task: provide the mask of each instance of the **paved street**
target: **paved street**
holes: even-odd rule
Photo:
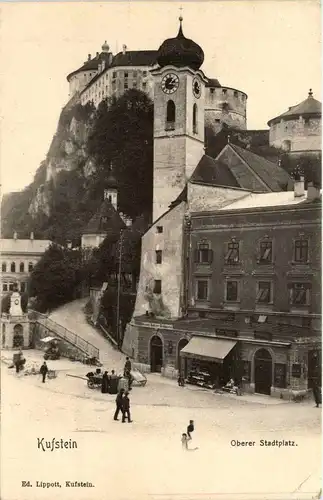
[[[68,377],[62,371],[56,379],[43,384],[37,376],[18,376],[2,363],[2,428],[6,430],[2,435],[2,500],[47,500],[58,496],[65,500],[73,499],[96,500],[111,498],[116,500],[149,499],[191,499],[236,498],[267,498],[313,498],[320,488],[320,412],[313,404],[273,403],[267,398],[255,398],[252,403],[239,398],[216,395],[206,391],[178,388],[174,383],[152,375],[145,388],[134,388],[131,394],[133,424],[113,422],[114,397],[87,388],[84,381]],[[49,442],[52,438],[77,441],[77,449],[63,449],[45,452],[37,448],[37,437]],[[199,449],[191,453],[181,451],[180,437],[190,417],[196,422],[193,445]],[[259,439],[295,441],[296,446],[276,448],[259,446]],[[65,488],[65,481],[89,481],[96,487]],[[60,482],[62,489],[36,487],[36,481]],[[230,443],[232,439],[256,442],[252,447],[233,447]],[[32,487],[21,488],[22,480],[31,480]]]

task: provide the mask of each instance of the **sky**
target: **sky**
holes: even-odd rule
[[[3,193],[21,190],[32,181],[34,173],[46,155],[57,124],[60,112],[68,99],[67,74],[81,66],[89,53],[95,54],[106,39],[113,53],[121,50],[124,43],[130,50],[157,49],[166,38],[176,36],[181,5],[182,9],[184,34],[198,43],[204,49],[205,59],[202,69],[208,77],[218,78],[222,85],[239,89],[247,93],[247,129],[265,129],[269,119],[280,114],[307,97],[309,88],[313,89],[314,97],[321,101],[321,21],[319,1],[293,0],[183,1],[148,2],[133,0],[121,2],[1,3],[0,56],[2,67],[0,80],[1,124],[1,140],[0,161]]]

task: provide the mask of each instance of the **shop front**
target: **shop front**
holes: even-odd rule
[[[231,378],[238,384],[240,376],[237,369],[239,365],[239,351],[237,341],[210,337],[197,336],[193,336],[185,346],[180,351],[181,362],[180,371],[188,383],[208,388],[222,388]]]

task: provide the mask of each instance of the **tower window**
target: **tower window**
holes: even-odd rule
[[[169,100],[167,104],[166,121],[166,125],[165,130],[173,130],[175,129],[176,109],[175,103],[171,100]]]
[[[161,264],[162,262],[162,250],[156,250],[156,264]]]
[[[11,272],[16,272],[16,266],[15,262],[13,262],[12,261],[11,266],[10,270],[11,268]]]
[[[193,133],[196,134],[198,133],[197,120],[197,105],[196,102],[193,106]]]
[[[157,294],[161,294],[161,280],[155,280],[154,283],[154,288],[153,293]]]
[[[20,264],[20,272],[24,272],[24,264],[22,261]]]
[[[163,226],[157,226],[156,231],[157,229],[157,233],[163,233]]]

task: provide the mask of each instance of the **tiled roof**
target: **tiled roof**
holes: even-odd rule
[[[271,191],[276,191],[276,192],[284,190],[287,186],[291,179],[287,172],[276,164],[266,159],[238,146],[229,143],[229,146],[247,163],[250,168],[262,181],[269,189]]]
[[[126,51],[125,53],[121,52],[115,55],[111,63],[111,67],[124,66],[150,66],[156,63],[156,59],[158,51],[154,50],[143,50],[141,51]]]
[[[0,254],[19,254],[23,253],[34,254],[40,254],[44,253],[49,246],[50,246],[51,242],[50,240],[24,239],[14,238],[10,239],[0,239]]]
[[[83,231],[83,234],[104,234],[117,233],[122,229],[126,227],[124,223],[119,214],[107,199],[103,201],[103,202],[100,208],[94,215],[90,220],[87,226]],[[102,220],[106,217],[106,221]]]
[[[216,88],[217,87],[221,87],[221,86],[220,82],[216,79],[210,78],[208,78],[208,80],[205,86],[208,87],[212,87]]]
[[[294,195],[294,191],[284,191],[286,192],[263,193],[252,193],[236,201],[231,204],[221,208],[219,208],[220,211],[225,210],[240,210],[252,208],[260,208],[280,206],[297,205],[301,203],[307,202],[307,193],[305,190],[304,196],[296,197]]]
[[[317,116],[321,116],[322,105],[321,102],[313,98],[310,94],[309,97],[297,105],[290,107],[289,110],[278,116],[270,120],[268,123],[269,126],[275,122],[279,121],[282,119],[291,119],[298,116],[307,116],[312,115]]]
[[[218,160],[213,159],[210,156],[204,155],[201,159],[193,173],[190,180],[195,183],[201,183],[216,186],[236,187],[240,187],[235,177],[231,172],[228,166],[224,163]]]
[[[75,74],[82,71],[98,70],[98,66],[101,61],[105,59],[107,65],[109,58],[109,54],[104,52],[102,52],[102,53],[92,59],[85,62],[81,67],[76,70],[72,72],[67,76],[67,78],[68,82],[70,78]]]

